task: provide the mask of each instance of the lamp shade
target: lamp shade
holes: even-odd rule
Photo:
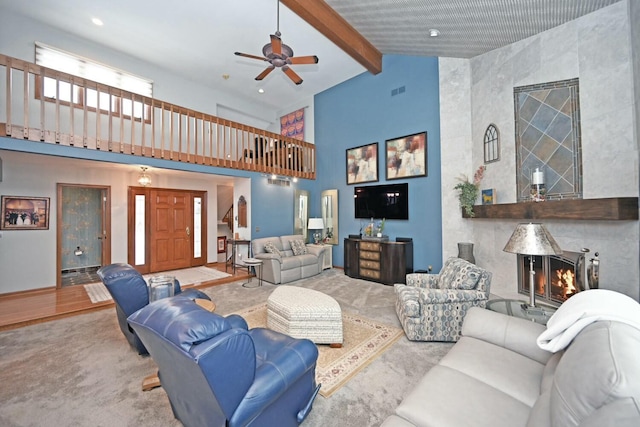
[[[548,231],[542,224],[536,223],[530,223],[526,224],[518,224],[511,237],[502,251],[513,253],[528,255],[557,255],[562,254],[562,251],[557,243]]]
[[[323,220],[322,218],[310,218],[309,221],[308,225],[308,229],[313,230],[320,230],[324,229],[324,225]]]

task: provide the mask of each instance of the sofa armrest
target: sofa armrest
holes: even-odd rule
[[[249,331],[254,343],[257,358],[260,361],[256,367],[254,380],[243,400],[237,408],[231,420],[233,424],[244,425],[266,406],[275,401],[293,384],[311,371],[311,379],[315,370],[318,353],[317,347],[310,341],[305,339],[297,339],[263,328],[255,328]]]
[[[482,340],[516,352],[545,365],[552,354],[537,347],[537,338],[546,328],[545,326],[528,320],[506,315],[477,307],[472,307],[467,313],[462,328],[462,335]]]
[[[325,247],[323,246],[319,246],[311,244],[306,244],[307,252],[316,256],[319,257],[324,253]]]
[[[232,328],[237,328],[241,329],[248,330],[248,326],[246,320],[241,316],[236,314],[232,314],[227,316],[226,317],[226,318]]]
[[[406,275],[406,285],[419,288],[431,289],[435,289],[439,288],[439,274],[417,273],[410,273]]]
[[[260,253],[254,255],[254,258],[259,259],[265,261],[269,260],[273,260],[277,261],[281,263],[282,260],[280,256],[276,254],[270,253]]]

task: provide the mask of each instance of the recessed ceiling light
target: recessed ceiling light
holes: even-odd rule
[[[258,93],[263,94],[265,92],[263,88],[259,88],[258,91]]]
[[[230,75],[228,74],[223,74],[222,77],[224,80],[228,80],[230,77]]]
[[[103,26],[104,24],[102,20],[98,18],[92,18],[91,22],[97,26]]]
[[[440,35],[440,31],[436,29],[430,29],[429,32],[430,37],[438,37]]]

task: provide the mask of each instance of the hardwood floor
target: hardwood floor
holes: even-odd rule
[[[109,301],[92,304],[82,284],[73,286],[68,286],[58,289],[54,287],[29,291],[0,295],[0,331],[18,328],[32,324],[44,322],[104,309],[113,309],[114,305],[113,301]],[[237,269],[235,275],[230,267],[229,270],[231,276],[221,279],[196,285],[195,288],[203,288],[245,279],[249,277],[246,269]],[[226,270],[224,264],[211,264],[208,267],[222,271]]]

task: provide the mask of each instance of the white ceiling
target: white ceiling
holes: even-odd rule
[[[292,67],[305,81],[297,87],[279,70],[275,70],[260,83],[253,79],[266,67],[264,62],[234,56],[235,50],[260,56],[262,46],[269,42],[269,35],[276,31],[276,0],[219,0],[215,1],[129,0],[30,0],[26,1],[0,0],[0,10],[11,10],[84,38],[141,59],[201,84],[249,98],[254,102],[277,109],[296,103],[365,71],[363,67],[308,24],[284,6],[280,5],[280,28],[283,42],[290,46],[298,56],[318,55],[318,65],[297,65]],[[383,54],[395,54],[468,58],[517,41],[619,1],[615,0],[325,0],[332,7]],[[432,27],[438,29],[441,35],[437,38],[429,37],[428,32]],[[105,23],[99,28],[90,22],[95,16]],[[258,88],[264,88],[265,94],[258,94]]]

